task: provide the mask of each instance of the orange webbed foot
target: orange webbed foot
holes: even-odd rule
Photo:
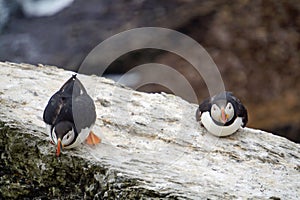
[[[93,131],[90,131],[89,135],[86,140],[86,143],[90,145],[93,145],[97,144],[101,142],[101,138],[100,138],[93,133]]]

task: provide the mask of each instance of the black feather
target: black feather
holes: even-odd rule
[[[202,113],[207,111],[210,112],[212,104],[222,104],[226,105],[228,101],[229,102],[234,106],[235,114],[233,118],[229,121],[224,124],[224,126],[227,126],[233,123],[236,118],[237,117],[241,117],[243,122],[242,128],[243,127],[245,127],[248,121],[248,117],[247,110],[238,98],[235,97],[232,92],[230,92],[224,91],[226,92],[222,92],[210,98],[205,99],[199,106],[199,107],[196,112],[196,117],[197,121],[199,121]]]
[[[81,131],[81,130],[94,124],[96,119],[96,114],[94,102],[92,98],[88,95],[86,90],[83,85],[74,74],[70,79],[66,81],[64,85],[51,97],[44,111],[43,116],[45,123],[50,124],[52,128],[59,124],[60,127],[62,122],[68,122],[72,124],[75,131],[76,137]]]

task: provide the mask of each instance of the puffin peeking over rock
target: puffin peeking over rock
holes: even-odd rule
[[[212,134],[219,137],[227,136],[232,134],[237,131],[241,127],[245,127],[248,121],[248,117],[246,109],[239,99],[234,96],[231,92],[222,92],[212,97],[205,99],[199,106],[196,112],[196,120],[201,122],[202,125]]]
[[[101,142],[101,139],[94,134],[91,130],[96,120],[96,112],[94,102],[90,96],[88,95],[86,90],[82,84],[78,79],[75,74],[51,97],[44,111],[43,115],[43,119],[46,124],[46,128],[48,133],[50,137],[51,142],[57,146],[56,155],[59,156],[62,148],[72,148],[77,146],[85,140],[89,144],[96,144]]]

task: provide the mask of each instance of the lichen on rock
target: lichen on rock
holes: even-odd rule
[[[44,124],[42,120],[42,112],[51,95],[71,76],[72,72],[65,71],[51,66],[33,66],[25,64],[0,63],[1,70],[0,75],[1,82],[0,89],[0,117],[1,121],[0,140],[1,161],[0,166],[0,194],[2,198],[23,198],[38,199],[42,198],[81,199],[132,199],[136,198],[195,199],[209,198],[213,199],[258,198],[262,199],[273,198],[299,199],[300,158],[299,145],[282,138],[263,131],[245,128],[226,138],[218,138],[211,135],[195,121],[194,116],[197,105],[189,103],[176,96],[165,94],[149,94],[133,91],[110,80],[94,76],[77,75],[94,99],[97,109],[97,120],[93,131],[100,134],[103,142],[99,145],[95,146],[82,145],[76,149],[64,150],[58,159],[55,155],[55,149],[50,143],[44,129]]]

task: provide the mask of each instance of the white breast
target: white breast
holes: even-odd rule
[[[205,128],[212,134],[219,137],[226,136],[230,135],[237,131],[241,126],[243,124],[242,119],[241,117],[237,117],[233,123],[231,125],[227,126],[220,126],[216,124],[215,124],[210,115],[209,112],[203,112],[201,116],[201,121]]]

